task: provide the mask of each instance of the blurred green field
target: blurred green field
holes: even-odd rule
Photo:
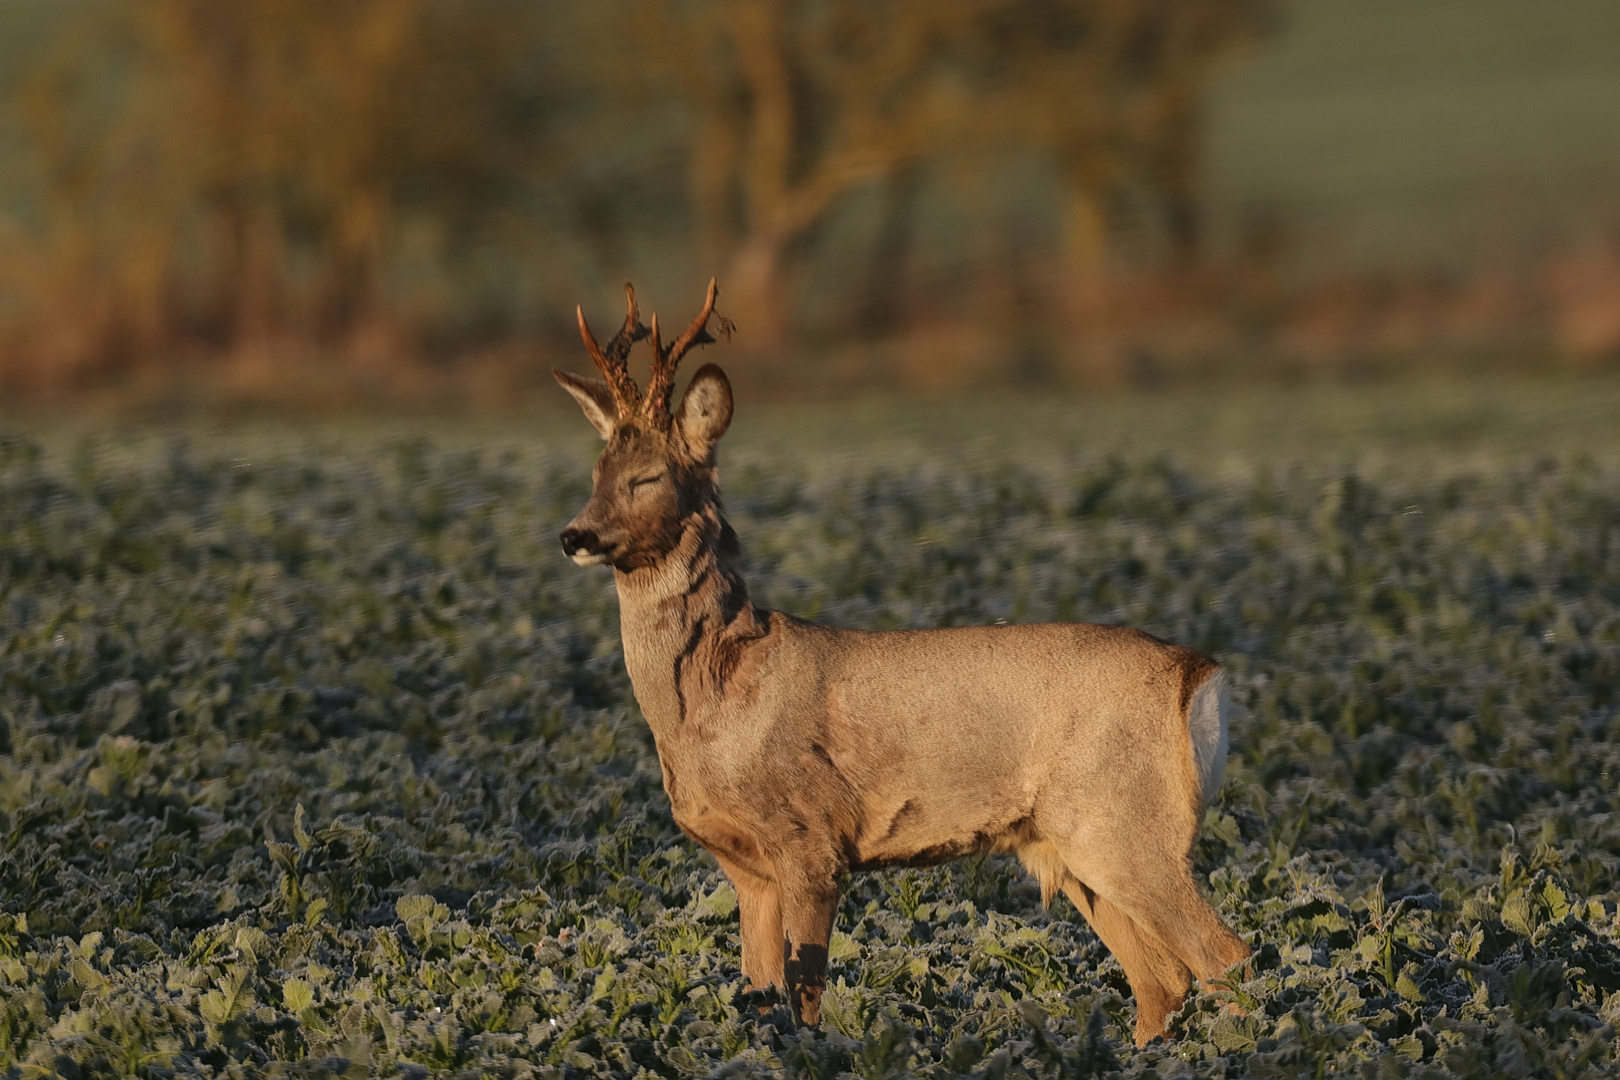
[[[1581,1076],[1607,1073],[1620,1002],[1620,578],[1620,381],[1399,384],[766,411],[744,408],[722,451],[723,486],[757,602],[847,626],[886,627],[1071,619],[1128,623],[1213,652],[1229,666],[1241,706],[1227,778],[1194,856],[1221,913],[1259,949],[1253,980],[1194,997],[1174,1023],[1179,1041],[1133,1050],[1125,976],[1062,898],[1047,912],[1016,866],[998,858],[851,879],[838,918],[824,1028],[794,1032],[783,1009],[741,993],[734,902],[711,860],[672,827],[653,749],[621,667],[611,580],[563,560],[553,537],[586,497],[592,441],[579,418],[560,411],[525,422],[42,428],[11,424],[0,457],[0,1075],[605,1076],[1176,1075]]]

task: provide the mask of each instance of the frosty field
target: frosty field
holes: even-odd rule
[[[1258,955],[1251,979],[1191,997],[1171,1043],[1133,1050],[1125,976],[1061,896],[1048,912],[1014,862],[996,858],[849,879],[840,910],[823,1028],[797,1031],[771,998],[741,991],[734,901],[711,859],[675,830],[620,658],[611,577],[564,560],[554,537],[587,496],[592,444],[574,415],[500,427],[374,425],[23,432],[0,439],[0,1075],[432,1075],[585,1077],[858,1076],[1574,1076],[1610,1073],[1620,1003],[1620,529],[1620,390],[1610,381],[1540,388],[1357,390],[1016,405],[749,416],[721,447],[723,489],[757,602],[842,625],[878,628],[1065,619],[1127,623],[1213,653],[1228,666],[1241,710],[1226,780],[1194,853],[1200,882]]]

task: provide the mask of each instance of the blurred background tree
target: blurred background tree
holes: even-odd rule
[[[1199,103],[1216,63],[1260,29],[1265,8],[1259,0],[839,0],[728,0],[694,4],[657,0],[647,25],[678,47],[647,50],[665,64],[642,73],[683,96],[694,121],[690,188],[706,256],[724,266],[733,302],[750,316],[762,342],[781,343],[789,334],[793,265],[806,237],[841,198],[866,185],[889,185],[898,191],[896,213],[904,213],[920,170],[946,161],[995,174],[997,162],[1032,153],[1048,157],[1061,176],[1069,290],[1096,301],[1116,229],[1113,204],[1135,190],[1161,210],[1178,255],[1191,256],[1196,248]]]
[[[12,394],[202,385],[248,398],[290,386],[436,400],[481,384],[504,402],[536,382],[553,356],[572,356],[569,308],[635,276],[647,297],[686,300],[716,271],[757,382],[959,387],[1022,380],[1092,383],[1306,363],[1356,363],[1491,338],[1522,355],[1570,324],[1585,356],[1609,356],[1620,337],[1604,328],[1611,258],[1587,243],[1581,260],[1446,277],[1360,268],[1315,279],[1290,264],[1288,221],[1253,213],[1243,234],[1211,242],[1208,115],[1226,73],[1280,24],[1269,0],[594,0],[57,0],[0,0],[0,36],[27,43],[0,48],[0,379]],[[1580,318],[1548,316],[1561,295],[1578,298]],[[1327,0],[1297,0],[1309,29]]]
[[[142,0],[93,6],[23,84],[20,105],[38,173],[35,224],[9,262],[13,277],[27,297],[25,339],[12,344],[26,372],[45,385],[67,384],[117,368],[172,362],[176,348],[196,347],[240,363],[261,364],[282,347],[321,348],[345,355],[412,350],[436,330],[431,285],[407,280],[418,263],[447,276],[473,243],[486,244],[544,174],[549,90],[534,51],[534,12],[510,0],[245,0],[224,5],[204,0]]]

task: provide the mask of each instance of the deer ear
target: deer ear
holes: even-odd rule
[[[723,371],[713,363],[705,365],[698,370],[686,390],[677,413],[677,423],[686,441],[696,457],[705,458],[728,427],[733,414],[733,398],[729,381]]]
[[[609,439],[614,431],[617,407],[607,383],[597,379],[580,376],[554,368],[552,373],[557,382],[578,402],[588,420],[603,440]]]

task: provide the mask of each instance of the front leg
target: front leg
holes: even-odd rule
[[[783,957],[781,945],[783,938],[780,892],[777,883],[752,871],[729,859],[716,855],[717,860],[737,894],[741,944],[741,965],[751,991],[784,984]]]
[[[830,866],[818,868],[801,864],[785,874],[778,868],[783,932],[781,942],[784,984],[794,1016],[803,1024],[816,1025],[820,1022],[821,1002],[827,979],[828,947],[838,898],[836,870]]]

